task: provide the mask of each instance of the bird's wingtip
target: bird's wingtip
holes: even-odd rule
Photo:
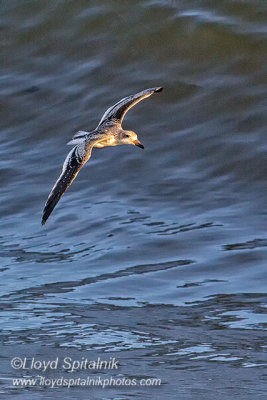
[[[155,92],[159,92],[163,91],[164,88],[162,87],[157,87],[155,90]]]
[[[47,210],[45,206],[45,209],[44,209],[41,221],[41,225],[44,226],[46,223],[50,214],[51,213],[47,214]]]

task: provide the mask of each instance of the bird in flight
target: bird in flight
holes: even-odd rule
[[[124,98],[108,109],[104,114],[95,130],[90,132],[84,131],[80,131],[76,133],[68,144],[75,146],[68,154],[64,162],[61,174],[50,192],[43,211],[42,221],[42,225],[44,225],[63,194],[71,184],[76,177],[80,170],[89,159],[91,155],[92,149],[94,147],[100,148],[108,146],[113,146],[127,144],[131,144],[144,149],[144,147],[139,141],[135,132],[122,129],[122,121],[127,111],[139,102],[155,93],[163,91],[163,87],[156,87],[144,90],[138,93]]]

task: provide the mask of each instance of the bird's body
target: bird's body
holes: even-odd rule
[[[84,131],[77,132],[69,143],[76,146],[69,152],[63,165],[62,172],[51,191],[46,202],[43,213],[42,224],[44,224],[57,204],[59,200],[66,190],[71,184],[84,164],[89,160],[93,147],[101,148],[109,146],[113,146],[127,144],[132,144],[141,148],[145,148],[139,141],[135,132],[124,130],[121,125],[124,116],[128,110],[141,100],[152,95],[153,93],[162,91],[162,87],[147,89],[134,95],[124,98],[106,111],[100,121],[96,129],[90,132]]]

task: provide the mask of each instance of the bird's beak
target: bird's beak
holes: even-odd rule
[[[133,141],[134,145],[139,147],[143,149],[144,149],[144,147],[140,142],[140,141],[136,139],[136,140]]]

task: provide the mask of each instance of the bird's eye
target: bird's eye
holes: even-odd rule
[[[125,134],[125,138],[129,138],[129,135],[127,134]]]

